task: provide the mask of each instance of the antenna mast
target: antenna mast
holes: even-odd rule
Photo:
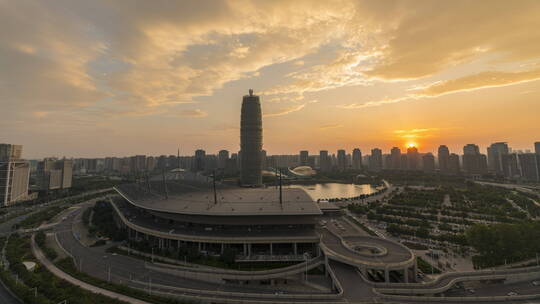
[[[283,201],[282,200],[282,172],[280,168],[279,170],[279,197],[280,205],[282,206]]]
[[[178,168],[179,170],[181,166],[180,165],[181,161],[180,163],[180,150],[178,147],[177,158],[178,164]]]
[[[213,172],[213,185],[214,199],[214,203],[217,204],[217,199],[216,182],[216,173],[214,169]]]

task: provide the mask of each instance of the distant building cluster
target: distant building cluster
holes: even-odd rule
[[[271,166],[280,167],[310,166],[323,172],[353,170],[363,169],[374,172],[385,170],[400,170],[411,171],[438,172],[451,175],[464,174],[474,177],[490,174],[499,177],[528,181],[540,181],[540,142],[535,142],[535,152],[525,151],[514,151],[504,142],[497,142],[487,147],[487,154],[482,153],[477,145],[473,144],[464,145],[462,154],[451,153],[447,146],[441,145],[436,156],[431,153],[420,153],[416,147],[410,147],[403,151],[397,147],[393,147],[388,154],[383,154],[382,150],[378,148],[372,149],[369,155],[362,156],[360,149],[356,148],[350,154],[343,150],[337,150],[337,154],[331,154],[326,150],[321,150],[318,155],[309,155],[308,151],[303,150],[297,155],[289,155],[269,156],[267,161]]]
[[[384,170],[394,170],[436,172],[449,175],[456,175],[460,174],[475,177],[491,174],[498,177],[527,181],[540,181],[540,142],[535,143],[535,152],[511,150],[506,143],[499,142],[489,146],[486,154],[481,153],[480,148],[474,144],[465,145],[461,154],[451,152],[447,146],[441,145],[438,149],[437,155],[430,153],[422,153],[415,147],[410,147],[403,151],[397,147],[393,147],[387,155],[379,148],[372,149],[368,155],[363,155],[359,148],[355,148],[350,153],[342,149],[331,155],[328,150],[321,150],[318,155],[312,155],[306,150],[299,151],[297,155],[268,155],[264,149],[260,153],[262,170],[271,170],[277,168],[293,168],[301,166],[308,166],[322,172],[335,172],[351,170],[365,170],[373,172]],[[74,159],[74,169],[77,174],[111,172],[115,172],[127,174],[145,171],[181,169],[196,172],[211,172],[215,170],[226,175],[236,175],[240,173],[241,167],[241,152],[231,153],[226,150],[219,151],[217,155],[207,154],[205,150],[197,149],[192,156],[163,155],[158,157],[140,155],[122,158],[86,159]]]

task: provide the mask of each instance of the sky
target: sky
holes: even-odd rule
[[[506,141],[513,149],[533,149],[533,142],[540,140],[540,0],[496,1],[427,1],[265,0],[198,1],[0,0],[0,142],[24,145],[23,156],[30,159],[52,156],[87,157],[176,154],[190,155],[200,147],[213,154],[222,149],[238,152],[241,99],[251,87],[261,98],[263,117],[263,145],[268,154],[295,154],[302,149],[316,155],[320,149],[331,150],[360,148],[365,155],[376,146],[387,153],[393,145],[404,149],[413,142],[421,152],[434,152],[440,144],[447,144],[452,152],[461,153],[464,144],[477,143],[483,151],[491,142]]]

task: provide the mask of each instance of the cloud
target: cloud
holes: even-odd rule
[[[366,85],[370,82],[359,69],[359,65],[364,61],[369,59],[374,54],[365,54],[364,52],[352,51],[343,51],[330,62],[325,64],[316,65],[306,70],[291,73],[287,76],[293,81],[287,84],[278,85],[264,92],[269,95],[284,94],[303,94],[307,92],[316,92],[345,86],[358,85]]]
[[[419,133],[425,133],[431,131],[438,130],[438,128],[421,128],[417,129],[410,129],[406,130],[404,129],[394,130],[394,133],[399,134]]]
[[[432,98],[448,94],[473,91],[481,89],[507,86],[526,82],[535,81],[540,79],[540,69],[518,72],[496,71],[488,71],[474,74],[454,79],[442,81],[438,81],[427,85],[414,87],[408,90],[413,92],[402,97],[393,98],[389,98],[361,103],[355,103],[337,106],[338,108],[347,109],[358,109],[398,103],[406,101],[416,100],[424,98]]]
[[[341,105],[345,110],[372,107],[484,88],[507,85],[538,79],[537,65],[540,60],[540,1],[522,0],[517,3],[504,0],[493,0],[487,5],[481,1],[456,0],[443,2],[427,0],[363,1],[341,0],[253,1],[249,0],[197,1],[135,0],[127,5],[125,1],[37,1],[0,1],[0,121],[17,122],[26,121],[31,128],[50,122],[63,131],[71,123],[89,126],[122,117],[126,120],[143,115],[164,116],[205,117],[208,104],[193,110],[176,109],[177,104],[214,102],[217,112],[229,107],[230,98],[213,95],[230,96],[231,91],[249,82],[263,88],[266,101],[283,107],[265,115],[271,117],[299,111],[309,103],[303,97],[328,100],[329,96],[316,96],[319,92],[350,86],[390,85],[394,82],[413,79],[431,82],[426,86],[407,92],[402,96]],[[447,80],[457,68],[463,77]]]
[[[394,130],[393,133],[399,138],[412,140],[410,139],[413,139],[428,138],[433,136],[436,133],[442,129],[438,128],[415,128],[413,129],[402,129]]]
[[[450,80],[437,82],[415,92],[415,95],[432,97],[446,94],[480,89],[494,87],[506,86],[524,82],[532,81],[540,79],[540,69],[535,70],[518,72],[494,71],[488,71]]]
[[[327,125],[323,125],[319,127],[319,129],[324,130],[330,129],[341,128],[345,126],[341,124],[325,124]]]
[[[274,112],[271,112],[263,115],[263,117],[273,117],[285,115],[302,110],[305,106],[307,104],[300,104],[302,105],[297,105],[284,108],[282,108]]]
[[[209,114],[199,109],[193,109],[191,110],[184,110],[180,111],[175,115],[182,117],[205,117]]]
[[[346,109],[359,109],[373,107],[402,102],[407,100],[414,99],[414,97],[408,96],[404,96],[406,97],[391,98],[387,98],[380,100],[369,101],[364,103],[354,103],[342,105],[338,105],[337,107],[339,108]]]

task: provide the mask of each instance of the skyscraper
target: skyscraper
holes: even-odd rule
[[[45,159],[38,163],[37,171],[38,181],[38,185],[40,190],[46,190],[65,189],[70,188],[72,183],[73,167],[73,160],[64,159],[60,160],[54,159]]]
[[[229,158],[229,151],[225,150],[220,150],[218,153],[218,168],[221,169],[225,169],[227,162],[227,161]]]
[[[206,154],[205,150],[201,149],[199,149],[195,151],[195,155],[194,160],[192,164],[192,169],[194,172],[203,171],[206,169]]]
[[[28,162],[21,159],[22,153],[22,145],[0,144],[0,206],[8,206],[18,201],[26,199],[28,196],[28,190],[30,174],[30,167]]]
[[[353,148],[352,159],[352,166],[354,170],[360,170],[362,167],[362,156],[361,151],[359,148],[355,148],[354,150]]]
[[[383,161],[382,156],[382,150],[377,148],[375,148],[371,150],[371,154],[369,160],[369,168],[372,172],[373,171],[377,172],[382,170]]]
[[[466,173],[475,175],[479,175],[487,173],[487,160],[486,155],[480,154],[478,145],[472,144],[467,144],[463,149],[464,153],[463,158],[463,169]]]
[[[449,169],[449,163],[448,165],[450,153],[448,147],[444,145],[441,145],[438,149],[438,155],[439,169],[441,173],[448,173]]]
[[[339,171],[343,171],[346,170],[347,166],[346,157],[346,151],[342,149],[341,149],[337,151],[337,166]]]
[[[328,151],[324,150],[321,150],[319,154],[319,165],[320,169],[322,172],[326,172],[330,171],[331,167],[331,161],[328,155]]]
[[[418,149],[415,147],[409,147],[407,150],[407,169],[410,170],[418,170],[419,168],[419,156]]]
[[[422,159],[423,163],[423,171],[428,172],[433,172],[435,169],[435,158],[433,154],[432,153],[428,153],[424,155],[423,155]]]
[[[460,173],[460,164],[459,155],[455,154],[456,153],[452,153],[449,155],[448,166],[448,171],[451,175],[452,174],[456,175]]]
[[[306,150],[301,150],[299,154],[299,165],[302,166],[307,166],[309,161],[309,152]]]
[[[540,181],[540,155],[535,153],[526,153],[522,154],[518,154],[521,175],[525,180],[532,181]]]
[[[535,152],[536,154],[540,154],[540,140],[539,142],[535,142],[534,144],[535,148]]]
[[[240,144],[241,148],[241,184],[245,186],[258,186],[262,184],[262,114],[259,96],[253,95],[253,90],[249,89],[249,94],[243,97],[241,112],[241,124],[240,128],[241,136],[241,140]]]
[[[509,170],[507,165],[504,160],[504,155],[509,154],[509,150],[508,146],[506,142],[498,142],[490,145],[487,150],[488,152],[488,167],[490,171],[494,172],[498,175],[502,175],[509,176]]]
[[[390,169],[397,170],[401,169],[401,151],[398,147],[394,147],[391,149],[390,160],[390,166],[389,164]]]

